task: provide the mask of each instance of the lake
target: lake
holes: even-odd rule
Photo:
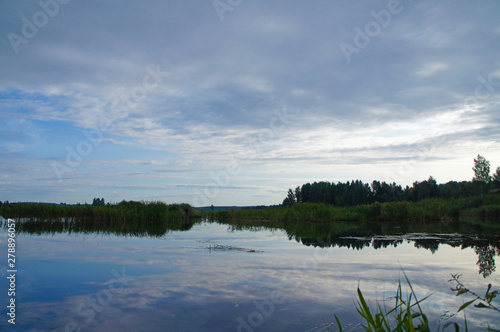
[[[500,242],[494,231],[448,223],[435,228],[432,224],[394,225],[340,223],[316,225],[312,224],[224,223],[202,220],[187,224],[179,230],[165,230],[152,236],[146,231],[111,230],[89,231],[51,223],[38,227],[32,225],[18,230],[16,240],[16,329],[24,331],[326,331],[336,313],[348,330],[361,330],[355,308],[357,285],[374,308],[377,299],[381,305],[391,306],[400,279],[404,290],[408,290],[402,270],[409,277],[419,299],[431,294],[421,305],[434,326],[449,321],[463,322],[463,313],[451,317],[464,302],[473,298],[467,295],[458,297],[449,289],[456,285],[448,281],[452,274],[460,274],[462,283],[483,295],[489,282],[497,290],[500,285],[500,277],[495,268],[495,260],[499,253]],[[470,306],[466,310],[469,327],[475,330],[485,326],[500,327],[500,313]],[[2,303],[8,303],[6,260],[2,270]],[[8,235],[4,219],[1,236],[2,247],[6,252]],[[4,312],[0,325],[1,330],[11,327]]]

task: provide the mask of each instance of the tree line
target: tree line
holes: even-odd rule
[[[490,163],[483,156],[479,155],[474,160],[474,178],[470,181],[452,181],[439,185],[431,175],[427,180],[414,182],[412,186],[403,186],[393,183],[374,181],[370,184],[359,180],[335,183],[324,181],[304,184],[295,188],[295,190],[289,189],[287,195],[282,204],[286,207],[298,202],[309,203],[322,203],[342,207],[365,205],[376,203],[409,201],[414,202],[430,198],[442,198],[446,199],[468,197],[482,194],[491,190],[500,188],[500,167],[496,168],[496,173],[490,176]]]

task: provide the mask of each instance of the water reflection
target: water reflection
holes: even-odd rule
[[[19,329],[65,331],[73,326],[90,331],[147,330],[198,331],[237,331],[242,323],[254,323],[260,308],[271,311],[269,304],[278,291],[286,300],[273,302],[272,314],[262,316],[262,325],[250,327],[255,331],[305,331],[332,320],[335,312],[346,322],[356,324],[358,318],[353,305],[356,287],[360,284],[370,301],[392,297],[403,267],[409,275],[419,296],[434,295],[422,305],[436,322],[445,311],[455,312],[464,301],[450,292],[449,273],[461,273],[470,287],[479,290],[484,288],[483,274],[495,286],[500,280],[494,269],[499,242],[485,230],[464,230],[460,233],[448,225],[433,228],[428,225],[399,225],[347,223],[321,224],[293,223],[285,224],[226,222],[182,221],[158,225],[141,224],[117,225],[88,222],[67,223],[59,221],[43,222],[25,220],[19,223],[19,255],[22,259],[23,283],[19,285]],[[486,321],[494,324],[496,316],[480,312],[470,316],[471,327],[478,328]],[[0,330],[6,329],[7,323],[0,321]]]
[[[416,248],[428,250],[433,254],[437,252],[441,245],[447,245],[451,247],[463,249],[472,248],[478,256],[477,264],[479,268],[479,273],[485,278],[491,275],[495,270],[495,256],[500,255],[500,237],[490,230],[476,226],[471,226],[455,223],[421,223],[405,224],[361,222],[351,222],[320,224],[310,223],[283,223],[279,224],[259,223],[228,222],[230,232],[245,230],[256,231],[267,229],[285,229],[290,240],[294,240],[306,246],[325,248],[346,248],[356,250],[362,250],[366,248],[378,249],[392,247],[396,248],[403,243],[413,243]]]
[[[16,231],[19,235],[23,233],[40,235],[45,234],[57,234],[65,233],[70,234],[74,233],[78,234],[81,233],[86,234],[90,233],[111,235],[145,237],[161,237],[173,231],[189,231],[197,221],[192,219],[180,219],[173,221],[138,222],[134,220],[129,220],[125,222],[105,220],[87,220],[72,219],[71,221],[59,219],[51,220],[38,220],[35,218],[25,218],[16,223]],[[6,228],[6,222],[2,221],[3,227]]]
[[[494,247],[490,245],[491,246],[483,246],[474,248],[475,253],[478,255],[478,260],[477,264],[479,267],[479,272],[485,278],[491,275],[495,270],[495,252],[499,252],[499,249]]]
[[[440,246],[444,244],[454,248],[472,248],[478,257],[477,265],[480,273],[484,278],[488,277],[496,270],[495,257],[500,254],[500,240],[491,230],[479,227],[455,223],[419,223],[405,224],[362,222],[306,223],[251,222],[233,221],[229,220],[221,223],[227,225],[230,233],[244,231],[259,232],[264,230],[285,231],[289,240],[308,246],[324,248],[346,248],[356,250],[362,250],[366,248],[380,249],[391,247],[395,248],[404,243],[413,243],[416,248],[428,250],[433,254],[437,252]],[[175,221],[153,222],[139,222],[132,220],[124,222],[85,220],[37,220],[33,218],[26,218],[17,223],[17,233],[34,234],[38,235],[68,233],[99,234],[140,237],[162,237],[173,231],[190,231],[194,225],[204,222],[220,223],[215,220],[187,219],[180,219]],[[6,227],[5,219],[2,225]],[[214,251],[221,248],[214,247]]]

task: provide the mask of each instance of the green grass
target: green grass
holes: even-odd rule
[[[106,221],[154,221],[175,220],[200,215],[200,213],[187,204],[168,204],[161,202],[149,202],[123,201],[117,204],[110,204],[102,206],[82,205],[61,205],[39,204],[5,204],[0,207],[0,215],[5,218],[20,219],[25,218],[34,219],[39,221],[50,220],[83,220]]]
[[[9,204],[0,206],[0,215],[5,218],[9,218],[23,221],[15,224],[18,233],[41,234],[70,233],[85,233],[112,234],[126,236],[163,236],[169,231],[180,230],[178,231],[189,230],[193,225],[193,218],[199,218],[200,213],[187,204],[166,204],[162,202],[128,202],[124,201],[118,204],[110,204],[102,206],[82,205],[20,204]]]
[[[69,206],[42,204],[5,204],[0,207],[0,215],[5,218],[9,218],[23,221],[16,224],[16,231],[34,234],[59,233],[65,232],[72,233],[99,233],[123,235],[148,236],[161,236],[171,230],[186,230],[192,227],[191,219],[200,217],[200,213],[187,204],[168,204],[161,202],[148,202],[122,201],[121,203],[102,206],[80,205]]]
[[[499,224],[500,194],[488,194],[482,201],[479,195],[465,198],[445,199],[438,198],[421,200],[417,202],[396,202],[376,203],[368,205],[361,205],[353,207],[341,207],[320,203],[297,203],[289,207],[283,207],[253,210],[233,210],[214,212],[213,216],[220,221],[231,220],[252,220],[286,222],[297,222],[301,221],[316,222],[355,221],[457,221],[468,221],[473,219],[477,216]],[[483,210],[475,210],[479,207]]]
[[[428,318],[421,308],[420,303],[426,300],[429,296],[419,300],[418,299],[410,282],[405,273],[404,275],[411,292],[405,298],[402,288],[401,282],[399,282],[396,293],[394,306],[389,309],[383,308],[378,302],[375,311],[370,307],[364,297],[358,285],[357,293],[356,311],[363,321],[361,324],[365,331],[373,332],[378,331],[407,331],[411,332],[418,331],[431,331]],[[339,318],[335,315],[336,324],[340,331],[344,330]]]
[[[460,212],[460,220],[465,222],[487,226],[494,227],[500,227],[500,205],[486,205],[478,207],[464,210]]]
[[[229,220],[247,220],[266,221],[289,222],[305,221],[316,222],[345,221],[350,221],[367,220],[370,215],[371,210],[375,210],[380,208],[376,206],[340,207],[319,203],[299,203],[287,208],[283,207],[254,210],[236,210],[220,211],[215,213],[215,218],[222,221]],[[376,211],[373,214],[374,218],[378,212]]]
[[[356,310],[362,321],[360,325],[366,332],[418,332],[416,331],[430,332],[431,328],[427,314],[423,312],[422,308],[420,304],[428,299],[430,295],[418,300],[412,285],[405,272],[403,272],[406,282],[410,290],[405,297],[401,282],[398,283],[394,304],[391,308],[382,307],[379,302],[374,309],[370,307],[358,285],[357,291]],[[495,299],[499,292],[491,290],[491,284],[488,285],[485,297],[481,296],[466,288],[459,280],[459,275],[452,275],[451,281],[456,283],[456,287],[450,290],[456,292],[456,296],[467,295],[471,295],[473,299],[463,303],[456,313],[463,311],[473,303],[476,308],[493,310],[500,314],[500,311],[491,303]],[[442,325],[440,324],[437,329],[438,332],[450,330],[455,331],[468,331],[467,319],[464,312],[464,322],[462,326],[455,322],[448,322]],[[334,315],[336,321],[328,326],[328,331],[331,331],[330,326],[336,326],[340,332],[343,332],[343,326],[338,316]],[[499,331],[488,327],[487,331]]]

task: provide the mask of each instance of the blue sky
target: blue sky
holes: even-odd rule
[[[407,185],[434,176],[439,183],[472,179],[473,158],[480,153],[490,160],[493,171],[500,164],[499,129],[500,75],[500,1],[347,1],[343,0],[289,1],[111,1],[43,0],[39,2],[0,1],[0,201],[92,202],[93,197],[104,197],[106,201],[137,200],[157,200],[204,205],[280,204],[288,188],[314,181],[381,180]]]

